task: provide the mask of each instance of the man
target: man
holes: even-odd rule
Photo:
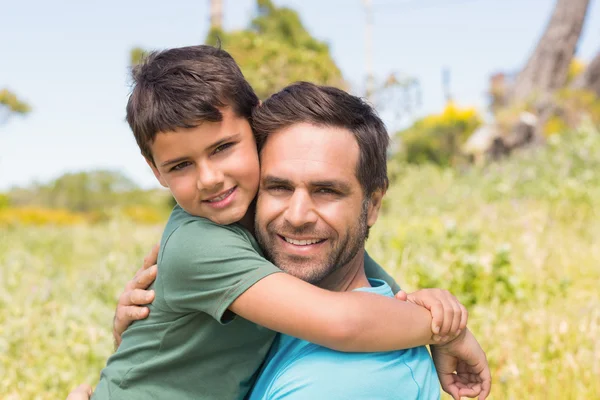
[[[301,83],[289,87],[269,99],[253,115],[253,126],[259,138],[261,162],[261,179],[256,218],[256,235],[269,258],[284,271],[318,286],[335,291],[365,290],[391,296],[391,290],[382,283],[367,279],[364,269],[364,244],[370,227],[375,223],[387,185],[386,165],[387,133],[383,124],[370,107],[359,99],[337,89]],[[439,391],[429,356],[423,347],[399,352],[379,353],[339,353],[292,337],[282,336],[274,346],[250,398],[438,398]],[[483,399],[489,394],[490,379],[485,355],[471,334],[465,329],[456,339],[443,346],[431,346],[443,388],[455,397],[479,395]],[[154,269],[142,270],[121,299],[114,330],[118,335],[128,323],[122,316],[129,312],[141,312],[138,308],[128,308],[128,300],[138,303],[148,302],[134,297],[146,294],[134,288],[144,287],[153,279]]]
[[[337,89],[299,82],[270,97],[253,115],[253,126],[260,145],[261,179],[256,218],[256,236],[268,257],[285,272],[327,289],[336,291],[365,290],[391,296],[391,290],[385,283],[367,279],[364,268],[364,245],[369,229],[377,219],[383,196],[387,188],[386,154],[389,138],[385,127],[372,108],[360,99]],[[429,355],[423,347],[387,353],[341,353],[281,334],[251,393],[251,399],[340,398],[439,398],[437,380],[432,378]],[[459,382],[450,383],[447,376],[442,376],[444,387],[454,395],[474,395],[476,391],[458,390]],[[446,368],[447,355],[437,353],[436,362],[443,372]],[[473,369],[468,378],[479,378]],[[487,387],[477,394],[487,395]]]

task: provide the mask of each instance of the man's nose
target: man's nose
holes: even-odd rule
[[[284,214],[284,218],[294,227],[300,227],[309,224],[317,223],[317,214],[311,197],[304,191],[300,190],[296,190],[290,198],[288,205]]]
[[[198,166],[198,174],[197,185],[199,190],[206,190],[210,191],[216,188],[224,182],[224,176],[220,169],[214,166],[209,163],[204,163]]]

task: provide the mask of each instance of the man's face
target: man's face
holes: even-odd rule
[[[359,157],[359,147],[352,133],[344,129],[331,127],[321,127],[303,123],[294,125],[270,135],[261,151],[261,179],[257,204],[256,223],[256,235],[268,258],[284,271],[308,282],[317,283],[337,269],[349,263],[363,249],[367,230],[376,220],[381,197],[375,202],[365,201],[363,191],[355,173]]]
[[[222,108],[223,119],[219,122],[204,122],[196,127],[187,129],[181,128],[173,132],[159,133],[151,147],[155,165],[148,161],[161,185],[169,188],[177,202],[184,210],[193,215],[204,217],[218,224],[229,224],[239,221],[246,213],[257,192],[259,180],[259,171],[258,156],[255,141],[248,121],[235,115],[231,108]]]

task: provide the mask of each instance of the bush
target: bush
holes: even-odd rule
[[[49,209],[28,207],[22,208],[8,208],[0,209],[0,225],[64,225],[70,225],[79,224],[85,222],[85,216],[79,213],[75,213],[62,209]]]
[[[417,121],[409,128],[395,134],[395,138],[400,142],[401,151],[394,159],[403,160],[413,164],[432,163],[443,166],[456,165],[460,159],[460,149],[469,137],[482,123],[481,118],[474,108],[459,109],[454,103],[449,102],[442,114],[427,116]]]

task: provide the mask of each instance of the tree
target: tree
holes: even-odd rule
[[[223,0],[210,0],[210,25],[211,29],[222,29],[223,9]]]
[[[598,53],[585,70],[585,71],[576,78],[573,84],[573,88],[577,89],[581,89],[588,90],[596,94],[597,97],[600,98],[600,51]]]
[[[345,88],[345,84],[340,70],[332,59],[328,45],[312,37],[306,29],[295,11],[284,7],[276,7],[271,0],[257,0],[258,14],[247,29],[237,31],[227,32],[218,27],[211,29],[205,42],[214,46],[219,44],[235,58],[246,78],[251,84],[260,98],[265,98],[293,82],[302,80]]]
[[[535,94],[542,95],[549,94],[565,85],[570,64],[575,52],[585,19],[589,4],[589,0],[558,0],[556,4],[551,18],[544,33],[527,63],[518,75],[512,91],[512,101],[522,101]]]
[[[285,7],[276,7],[271,0],[257,0],[258,15],[251,22],[247,29],[227,32],[222,29],[222,0],[210,0],[210,17],[211,27],[205,40],[206,45],[220,46],[232,55],[240,67],[245,77],[250,83],[260,98],[265,98],[291,83],[302,80],[315,83],[346,88],[346,84],[339,69],[332,58],[327,44],[312,37],[302,23],[296,11]],[[130,57],[131,66],[136,65],[148,54],[144,49],[137,47],[131,50]]]
[[[562,89],[569,84],[569,73],[589,6],[590,0],[557,0],[550,21],[523,69],[518,73],[513,83],[509,80],[506,74],[495,74],[490,81],[491,108],[495,116],[495,123],[486,125],[474,133],[474,139],[467,142],[478,142],[478,146],[472,146],[471,155],[480,160],[485,153],[493,158],[509,154],[513,149],[535,143],[542,143],[544,139],[544,132],[548,124],[565,112],[560,100]],[[595,81],[593,72],[599,67],[597,65],[585,72],[590,84]],[[579,84],[587,88],[583,81],[576,79]],[[584,103],[590,103],[588,98]]]
[[[26,103],[19,99],[15,94],[11,92],[7,89],[2,89],[0,92],[0,123],[6,122],[9,117],[16,114],[25,115],[31,111],[31,107]]]

